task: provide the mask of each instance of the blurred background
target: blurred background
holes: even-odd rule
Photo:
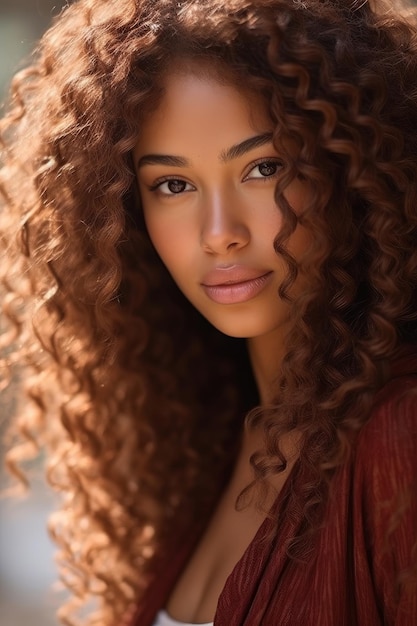
[[[53,508],[53,498],[40,479],[33,481],[29,495],[21,499],[0,499],[0,626],[59,626],[55,615],[56,610],[63,596],[52,589],[57,577],[53,557],[55,550],[47,535],[46,522],[49,511]],[[31,52],[37,40],[53,19],[67,3],[63,0],[0,0],[0,100],[3,101],[11,78],[15,71],[28,64]],[[7,411],[3,400],[0,410]],[[0,451],[0,462],[3,456]]]

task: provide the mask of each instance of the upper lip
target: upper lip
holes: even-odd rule
[[[202,285],[210,287],[211,286],[215,286],[236,284],[256,279],[270,273],[268,270],[261,270],[247,267],[240,265],[233,265],[225,267],[218,267],[208,272],[204,277],[202,281]]]

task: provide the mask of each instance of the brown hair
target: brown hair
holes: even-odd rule
[[[249,412],[248,425],[263,420],[267,449],[253,458],[257,484],[286,465],[278,444],[282,434],[296,428],[305,436],[300,462],[311,469],[313,479],[296,498],[308,528],[316,524],[316,509],[325,497],[326,478],[343,459],[348,435],[366,422],[375,393],[390,376],[389,365],[404,342],[417,342],[417,91],[417,48],[415,27],[378,3],[336,0],[81,0],[68,7],[42,39],[31,66],[13,79],[9,112],[0,124],[3,151],[0,190],[4,201],[0,232],[6,254],[0,270],[9,332],[2,340],[8,349],[3,365],[24,385],[28,403],[18,409],[13,431],[22,443],[8,453],[9,468],[23,477],[17,466],[41,446],[47,447],[47,478],[64,496],[62,509],[51,518],[51,531],[61,549],[62,577],[76,599],[60,613],[66,624],[73,609],[93,596],[102,600],[88,624],[113,625],[141,598],[159,553],[174,537],[207,516],[232,465],[244,416],[258,402],[244,343],[221,335],[202,318],[179,292],[156,255],[144,229],[130,156],[145,113],[160,95],[160,78],[172,56],[209,56],[267,99],[279,146],[290,140],[295,149],[284,155],[286,166],[275,194],[285,223],[274,244],[288,265],[288,275],[279,296],[289,299],[289,289],[299,273],[307,275],[309,287],[293,303],[293,321],[274,406]],[[304,177],[314,190],[311,202],[297,219],[282,192],[295,175]],[[284,246],[299,219],[311,233],[313,245],[299,265]],[[294,556],[303,556],[302,544],[292,546]]]

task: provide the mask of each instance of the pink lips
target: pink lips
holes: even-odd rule
[[[214,269],[205,276],[202,282],[202,286],[208,297],[216,303],[225,304],[241,303],[253,298],[261,292],[269,281],[272,275],[270,271],[252,269],[242,266],[235,265],[228,267]]]

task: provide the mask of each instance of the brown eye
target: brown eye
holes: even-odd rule
[[[246,176],[244,180],[251,180],[256,179],[263,180],[275,177],[282,166],[282,164],[280,161],[273,159],[268,159],[266,160],[260,160],[254,164]]]
[[[150,187],[150,191],[154,191],[166,196],[171,196],[180,194],[186,192],[195,190],[195,188],[189,183],[181,179],[176,179],[172,178],[157,183]]]
[[[277,173],[278,165],[276,162],[269,161],[271,162],[266,162],[259,164],[258,168],[261,175],[266,177],[275,175]]]
[[[174,194],[180,193],[185,191],[187,184],[186,182],[178,179],[173,179],[165,182],[166,185],[169,191],[170,192]]]

